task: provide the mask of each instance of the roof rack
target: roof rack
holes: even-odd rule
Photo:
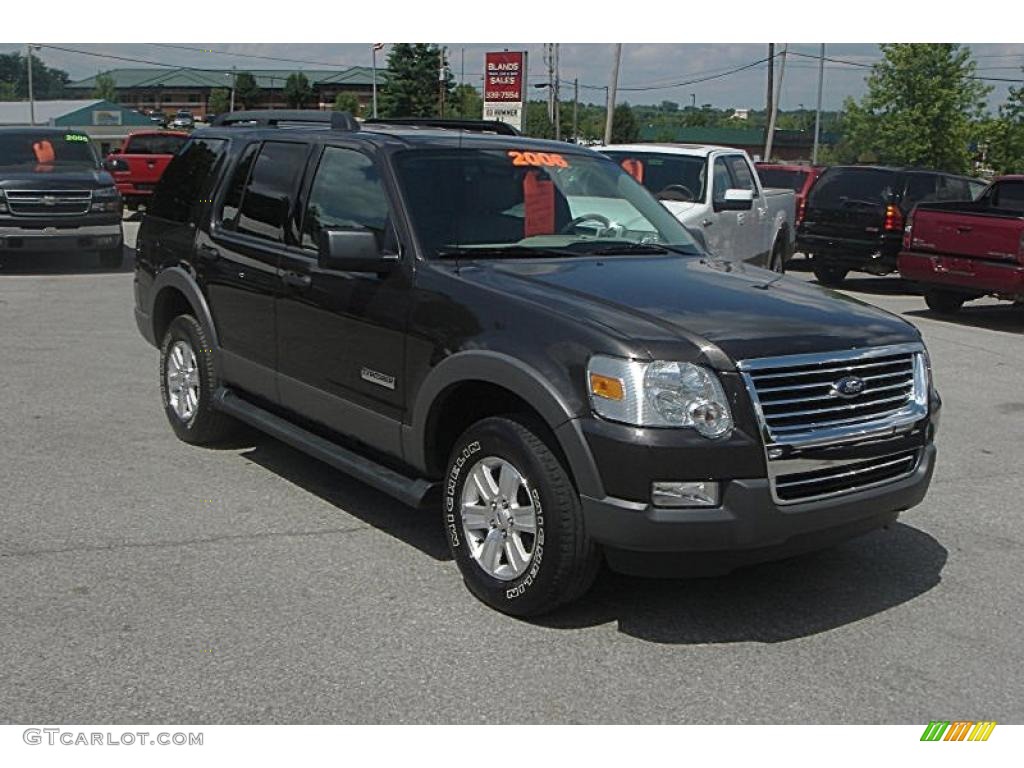
[[[232,112],[217,116],[212,125],[217,126],[261,126],[276,127],[284,124],[293,126],[310,125],[328,125],[332,130],[349,131],[359,131],[359,123],[347,112],[308,110],[248,110]]]
[[[508,123],[492,120],[421,118],[374,118],[363,120],[366,125],[386,125],[449,129],[500,134],[500,135],[517,136],[521,135],[519,131]]]

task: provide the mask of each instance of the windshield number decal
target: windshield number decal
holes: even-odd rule
[[[89,137],[85,135],[75,134],[66,134],[64,137],[65,141],[72,142],[83,142],[87,143],[90,141]]]
[[[570,163],[560,154],[537,152],[529,152],[510,150],[507,154],[512,160],[514,166],[537,167],[545,167],[568,168]]]

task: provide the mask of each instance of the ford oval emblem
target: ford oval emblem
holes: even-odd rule
[[[864,391],[865,385],[864,380],[856,376],[848,376],[836,381],[833,385],[833,391],[839,396],[846,398],[850,398],[855,397]]]

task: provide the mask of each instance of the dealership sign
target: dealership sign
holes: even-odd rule
[[[500,120],[522,131],[526,96],[527,56],[525,52],[511,52],[505,51],[485,53],[485,69],[483,118],[487,120]]]

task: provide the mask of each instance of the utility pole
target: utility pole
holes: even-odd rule
[[[31,44],[26,44],[27,62],[28,93],[30,112],[30,123],[32,126],[36,125],[34,103],[33,76],[32,53],[32,48]]]
[[[237,78],[236,69],[233,64],[231,73],[232,81],[232,86],[230,96],[230,104],[229,111],[234,113],[235,109],[235,95],[237,83]]]
[[[617,95],[617,86],[621,59],[622,45],[623,44],[619,43],[615,45],[615,50],[612,74],[608,95],[606,113],[606,119],[604,141],[605,146],[611,144],[612,137],[613,117],[615,103]]]
[[[554,110],[554,120],[555,140],[561,140],[560,119],[560,69],[559,65],[560,43],[554,43],[554,73],[553,88]]]
[[[443,120],[445,113],[446,57],[446,48],[441,49],[439,76],[439,92],[440,116]]]
[[[574,80],[574,99],[572,125],[572,142],[576,144],[578,137],[578,114],[579,92],[578,76]]]
[[[820,136],[820,128],[822,104],[823,83],[825,54],[825,43],[820,44],[819,73],[817,95],[817,102],[813,144],[812,153],[812,165],[816,165],[818,153]]]
[[[770,162],[773,145],[774,133],[782,87],[788,46],[788,42],[782,46],[780,70],[773,102],[767,134],[764,159],[766,162]]]
[[[547,113],[549,122],[554,123],[554,53],[553,44],[547,43],[545,46],[544,60],[547,66],[548,75],[547,80]]]
[[[774,75],[775,47],[775,43],[768,43],[768,68],[767,85],[766,108],[766,116],[769,120],[772,113],[774,100]]]

